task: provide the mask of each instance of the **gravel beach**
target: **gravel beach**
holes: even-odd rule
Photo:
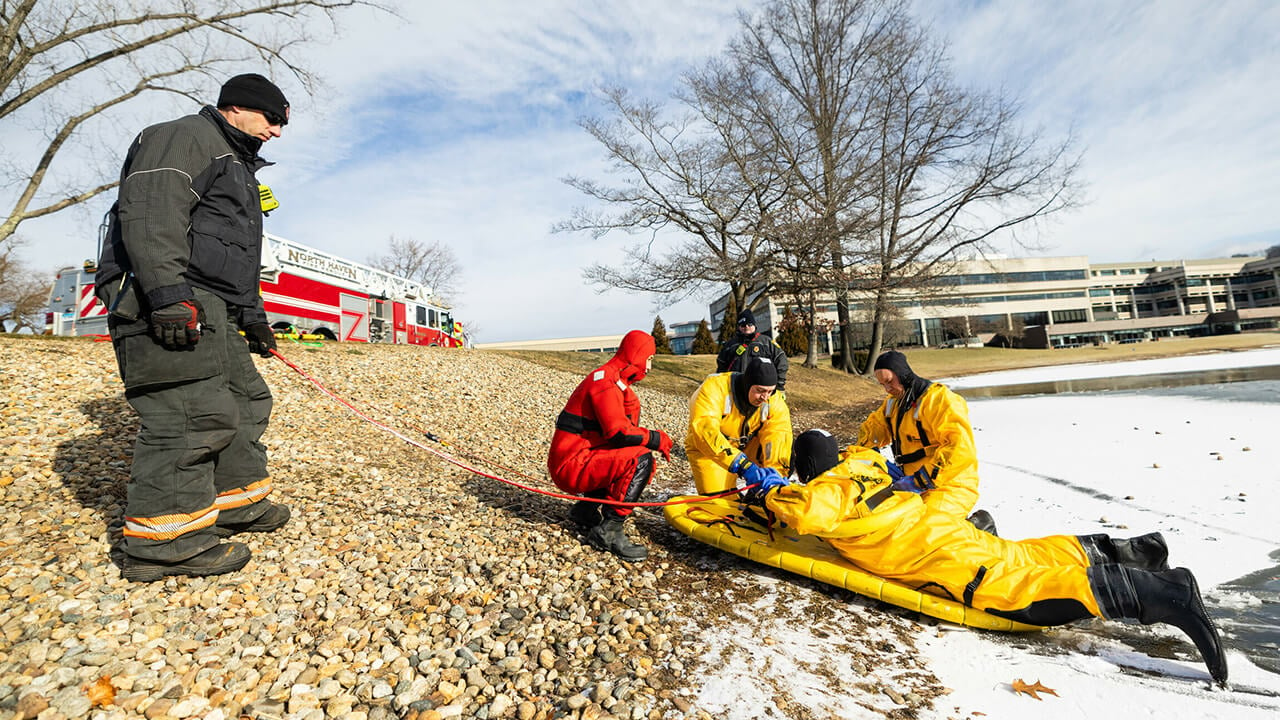
[[[890,698],[888,716],[915,717],[947,691],[913,656],[912,641],[922,627],[903,614],[850,606],[850,594],[764,568],[688,540],[667,527],[657,509],[639,510],[627,531],[650,548],[650,559],[631,566],[589,547],[567,517],[569,503],[478,476],[361,420],[278,359],[257,359],[277,403],[267,435],[276,500],[292,506],[293,520],[276,533],[242,535],[254,557],[243,571],[211,578],[172,578],[144,585],[121,579],[118,547],[136,418],[125,402],[109,342],[0,336],[0,361],[6,384],[0,418],[0,718],[418,718],[710,718],[698,705],[700,678],[706,666],[744,660],[707,639],[733,633],[749,643],[772,644],[775,638],[753,636],[753,612],[742,609],[770,592],[784,600],[776,612],[803,605],[795,622],[824,626],[868,666],[901,668],[897,688],[862,687],[868,697]],[[553,491],[543,465],[555,417],[580,377],[491,353],[414,347],[327,344],[315,349],[284,343],[280,351],[323,384],[379,421],[492,474]],[[651,392],[639,384],[644,424],[666,429],[679,444],[687,424],[687,398]],[[686,464],[676,458],[661,465],[645,501],[692,491]],[[847,693],[860,675],[856,666],[829,669],[831,686]],[[779,699],[787,717],[813,718],[802,702]],[[757,682],[748,657],[742,682]],[[425,441],[422,431],[435,433],[449,445]]]

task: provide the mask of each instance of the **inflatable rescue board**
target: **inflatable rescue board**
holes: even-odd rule
[[[950,599],[926,593],[867,573],[840,555],[821,538],[797,534],[793,529],[776,524],[771,529],[762,523],[759,514],[753,519],[733,495],[691,503],[672,504],[663,507],[667,522],[678,531],[696,540],[762,564],[775,567],[942,620],[974,628],[1011,632],[1035,631],[1043,628],[994,616]],[[674,497],[669,500],[686,500],[690,497]]]

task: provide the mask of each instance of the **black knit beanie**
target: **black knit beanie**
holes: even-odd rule
[[[287,124],[289,116],[289,103],[280,89],[266,78],[261,75],[252,73],[233,76],[222,86],[216,107],[221,108],[232,105],[271,113],[284,121],[279,124]]]
[[[813,429],[800,434],[793,443],[793,452],[791,464],[801,482],[806,483],[837,465],[839,461],[839,450],[835,438],[825,430]]]
[[[744,309],[737,316],[737,325],[747,324],[756,325],[756,321],[752,312],[750,309]]]
[[[751,360],[744,373],[747,388],[754,386],[776,386],[778,379],[776,367],[768,358],[757,357]]]

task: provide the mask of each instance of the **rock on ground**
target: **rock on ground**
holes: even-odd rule
[[[125,401],[109,342],[0,336],[0,366],[6,368],[0,437],[0,717],[402,718],[659,718],[698,714],[697,688],[708,657],[707,638],[723,632],[749,633],[734,605],[752,596],[756,567],[688,540],[665,526],[659,510],[639,510],[630,532],[651,549],[650,560],[630,566],[588,547],[567,517],[568,503],[477,475],[364,422],[277,359],[256,360],[275,396],[275,409],[267,435],[276,499],[293,507],[293,520],[275,534],[239,536],[254,552],[248,567],[230,575],[135,584],[121,579],[118,549],[136,418]],[[284,345],[285,356],[380,423],[479,470],[550,491],[544,465],[555,416],[580,378],[494,354],[431,348],[332,344],[316,349]],[[901,653],[884,649],[883,626],[897,627],[900,641],[910,643],[911,622],[887,615],[869,620],[878,631],[848,626],[846,640],[872,664],[897,663],[916,672],[913,713],[940,692],[934,679]],[[679,444],[687,423],[687,400],[640,388],[644,424],[667,429]],[[692,490],[685,462],[662,463],[646,500]],[[827,590],[816,593],[818,603],[840,608],[849,594]],[[803,707],[791,703],[785,717],[808,717]],[[447,445],[426,440],[425,431],[438,435]]]

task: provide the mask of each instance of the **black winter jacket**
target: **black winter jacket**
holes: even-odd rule
[[[122,169],[118,200],[109,213],[109,229],[96,277],[100,298],[104,289],[119,285],[119,277],[131,271],[145,312],[193,298],[192,286],[206,289],[237,308],[241,327],[266,321],[258,289],[262,247],[262,215],[256,171],[267,164],[257,153],[263,142],[232,127],[214,107],[206,107],[198,114],[148,127],[135,138]]]
[[[788,367],[788,359],[780,347],[770,336],[758,333],[748,336],[737,333],[734,339],[726,343],[717,356],[717,373],[729,372],[744,372],[751,358],[760,357],[768,358],[775,366],[778,377],[778,390],[785,390],[786,378]]]

